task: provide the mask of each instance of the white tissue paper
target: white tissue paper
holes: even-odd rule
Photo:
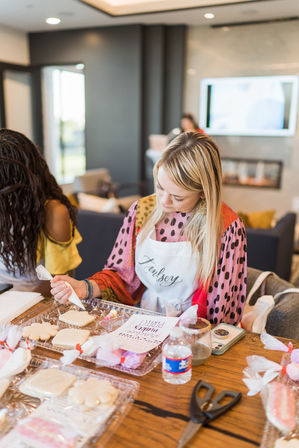
[[[280,341],[274,337],[266,333],[262,333],[260,338],[263,344],[265,349],[280,351],[286,352],[290,353],[290,358],[293,363],[299,363],[299,349],[293,349],[293,345],[291,342],[287,345]]]
[[[11,356],[8,360],[0,370],[0,379],[9,378],[13,375],[17,374],[23,371],[27,367],[30,362],[31,358],[31,351],[27,348],[23,348],[19,347],[13,352]]]
[[[80,350],[76,349],[69,350],[65,350],[63,351],[63,355],[60,359],[60,361],[63,365],[67,365],[72,363],[81,353],[87,356],[91,356],[95,355],[96,352],[100,346],[105,346],[106,342],[105,343],[107,335],[103,334],[104,335],[94,336],[88,339],[80,348]]]
[[[11,325],[9,328],[8,333],[6,338],[6,342],[9,348],[13,350],[14,350],[17,345],[19,342],[22,336],[23,330],[23,328],[16,325]]]

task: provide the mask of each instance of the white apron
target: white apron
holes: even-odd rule
[[[141,300],[141,308],[157,311],[167,315],[174,316],[180,315],[184,311],[191,305],[192,296],[198,287],[198,283],[195,278],[199,259],[198,254],[192,254],[191,243],[186,241],[176,242],[160,242],[155,239],[155,229],[152,231],[140,245],[139,240],[139,234],[137,237],[135,255],[135,270],[139,278],[146,288]]]

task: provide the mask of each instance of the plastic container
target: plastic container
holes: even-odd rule
[[[211,326],[210,322],[203,318],[198,317],[195,322],[192,320],[180,320],[180,326],[184,333],[186,340],[190,343],[192,350],[192,365],[200,365],[204,363],[210,356],[212,352]]]
[[[107,332],[109,333],[119,327],[130,317],[135,314],[150,315],[161,315],[159,313],[123,304],[95,299],[83,302],[87,311],[92,313],[96,318],[93,322],[81,328],[90,330],[90,336],[97,336]],[[38,314],[33,310],[28,312],[24,318],[18,322],[18,325],[25,326],[29,325],[35,322],[47,322],[57,325],[59,330],[73,327],[73,326],[59,320],[59,315],[64,313],[72,309],[78,309],[75,305],[71,304],[62,305],[51,299],[47,308],[43,308],[42,312]],[[98,360],[95,356],[89,356],[82,354],[77,358],[83,359],[96,364],[101,367],[106,367],[129,374],[136,376],[141,376],[145,375],[155,368],[161,361],[161,344],[148,352],[140,366],[136,368],[129,368],[122,364],[112,366],[102,360]],[[65,349],[52,345],[52,338],[46,341],[34,341],[34,345],[56,352],[62,353]],[[104,317],[111,315],[112,310],[117,311],[117,317],[108,319]]]
[[[188,341],[184,338],[184,334],[182,329],[178,327],[171,328],[170,334],[162,346],[162,376],[165,381],[172,384],[183,384],[187,382],[191,379],[192,372],[191,365],[192,353],[191,346]]]
[[[82,448],[88,446],[94,446],[97,442],[102,448],[117,428],[128,411],[137,394],[139,387],[137,382],[117,377],[77,365],[62,366],[59,360],[34,356],[29,365],[27,371],[15,376],[10,386],[1,398],[0,429],[0,448],[17,448],[27,445],[19,440],[30,435],[31,441],[28,446],[43,446],[40,439],[35,445],[32,440],[47,438],[47,430],[53,432],[50,439],[57,438],[55,446],[64,447]],[[69,390],[75,383],[59,396],[37,398],[20,392],[21,384],[37,372],[43,370],[53,368],[75,375],[77,381],[93,378],[108,381],[117,391],[116,401],[110,406],[101,405],[91,409],[86,409],[72,401],[69,395]],[[61,438],[63,434],[66,437],[63,444]],[[24,430],[30,426],[30,434]],[[40,432],[37,425],[41,425]]]

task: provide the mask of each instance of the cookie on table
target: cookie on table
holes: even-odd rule
[[[55,368],[51,368],[47,369],[42,369],[38,371],[31,376],[27,379],[19,386],[19,390],[24,394],[39,398],[48,397],[56,397],[62,395],[76,380],[76,376],[68,372]]]
[[[90,314],[86,311],[69,310],[65,313],[64,313],[59,316],[59,320],[68,324],[80,327],[82,327],[87,325],[95,320],[96,316],[92,314]]]
[[[87,410],[92,409],[100,405],[105,405],[105,407],[109,407],[113,405],[115,401],[118,394],[118,390],[107,380],[101,380],[91,377],[86,380],[81,380],[77,381],[69,391],[68,394],[71,400],[76,404],[82,406],[83,410]]]
[[[57,347],[67,349],[74,349],[78,343],[80,346],[85,342],[86,342],[90,334],[89,330],[78,329],[72,328],[67,328],[59,331],[53,339],[52,344]]]
[[[31,325],[23,327],[23,337],[28,338],[32,340],[40,340],[45,341],[56,335],[58,331],[58,329],[57,325],[52,325],[52,324],[48,322],[45,322],[41,323],[32,323]]]

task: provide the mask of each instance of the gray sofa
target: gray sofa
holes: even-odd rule
[[[84,240],[78,246],[79,252],[83,260],[80,266],[76,269],[75,276],[78,279],[83,279],[102,269],[111,251],[124,217],[123,214],[100,213],[84,210],[78,210],[78,228]],[[273,335],[289,338],[299,339],[299,294],[289,294],[282,296],[269,315],[266,326],[267,332]],[[278,292],[294,286],[277,276],[271,276],[266,281],[266,294],[274,295]],[[250,290],[255,280],[261,271],[248,266],[247,291]],[[258,299],[259,294],[255,294],[252,298],[252,304]]]
[[[288,213],[280,219],[272,229],[257,229],[246,227],[248,255],[248,266],[262,270],[269,270],[274,272],[280,277],[286,280],[290,280],[292,258],[294,245],[294,232],[296,220],[296,213]]]
[[[299,340],[299,293],[288,293],[281,296],[268,316],[266,326],[266,331],[272,335]],[[274,295],[289,288],[295,288],[292,284],[282,279],[275,275],[267,277],[266,282],[265,294]],[[248,267],[247,276],[247,293],[249,292],[255,281],[258,276],[262,271]],[[253,295],[250,304],[254,304],[259,296],[261,295],[259,291]]]
[[[105,213],[79,209],[78,212],[78,229],[83,239],[78,248],[81,257],[83,261],[76,269],[75,276],[78,279],[83,279],[102,269],[104,266],[109,255],[112,250],[114,244],[125,215],[120,213]]]

